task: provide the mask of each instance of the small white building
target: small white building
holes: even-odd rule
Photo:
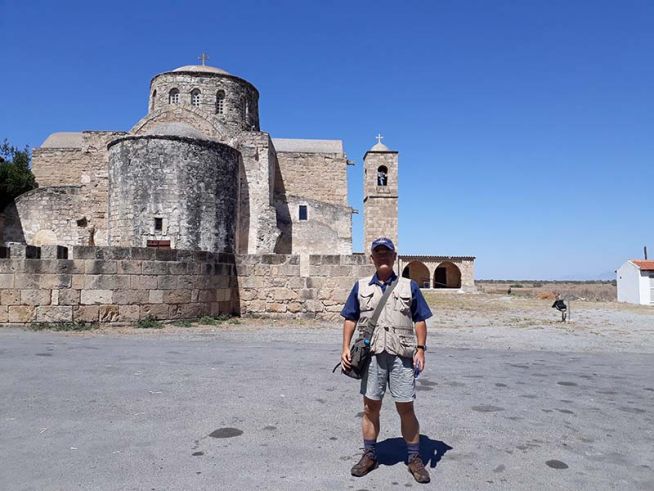
[[[617,271],[617,298],[619,302],[624,302],[645,305],[654,305],[654,260],[629,260],[622,265]]]

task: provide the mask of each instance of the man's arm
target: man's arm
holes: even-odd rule
[[[423,320],[415,323],[415,328],[417,343],[419,345],[426,346],[427,330],[426,322]],[[417,349],[414,358],[414,365],[420,370],[418,371],[423,371],[425,366],[425,351],[422,349]]]
[[[343,341],[341,361],[345,369],[351,369],[351,364],[350,343],[356,326],[356,322],[351,320],[345,319],[343,327]]]

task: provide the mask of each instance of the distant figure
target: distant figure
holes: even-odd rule
[[[511,295],[512,291],[511,287],[509,287],[507,293],[509,295]]]

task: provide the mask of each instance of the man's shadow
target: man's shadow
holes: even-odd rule
[[[406,444],[403,438],[390,438],[377,443],[376,448],[377,459],[380,464],[390,466],[401,462],[405,462],[407,457],[407,451]],[[425,435],[420,435],[420,454],[424,464],[429,467],[434,468],[441,459],[445,453],[453,448],[441,441],[431,439]]]

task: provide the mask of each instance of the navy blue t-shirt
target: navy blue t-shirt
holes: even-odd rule
[[[412,297],[411,310],[412,318],[413,322],[417,322],[425,320],[429,318],[433,315],[426,302],[416,282],[411,279],[411,293]],[[349,320],[358,321],[360,316],[360,308],[358,300],[359,284],[357,281],[353,287],[349,296],[340,315]],[[382,292],[397,278],[397,274],[393,274],[384,282],[380,281],[375,273],[368,285],[378,284],[381,288]]]

